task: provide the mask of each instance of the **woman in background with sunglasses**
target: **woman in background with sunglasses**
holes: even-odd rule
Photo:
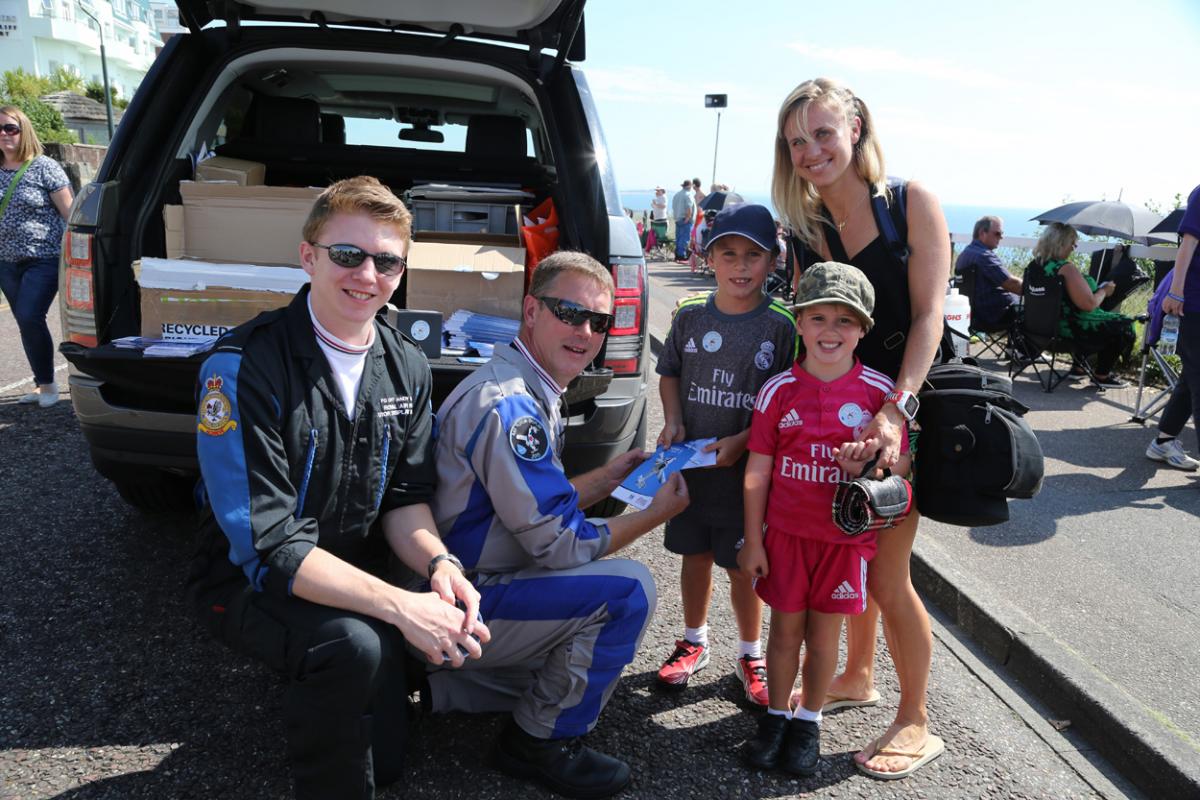
[[[59,401],[53,368],[54,346],[46,320],[47,312],[57,291],[59,250],[72,200],[71,184],[61,166],[54,160],[43,155],[43,148],[27,116],[16,106],[2,106],[0,110],[0,215],[0,285],[17,322],[26,356],[33,373],[36,390],[21,396],[19,403],[50,407]]]

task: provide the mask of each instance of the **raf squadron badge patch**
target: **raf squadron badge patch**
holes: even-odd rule
[[[200,404],[198,424],[198,431],[213,436],[219,436],[230,430],[236,430],[237,422],[231,419],[232,408],[228,397],[222,392],[223,380],[220,376],[214,375],[206,380],[205,384],[206,390]]]
[[[531,416],[523,416],[516,420],[510,427],[508,434],[510,446],[515,454],[520,458],[527,461],[539,461],[547,454],[549,447],[548,436],[539,420]]]

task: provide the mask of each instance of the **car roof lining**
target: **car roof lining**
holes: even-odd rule
[[[474,112],[520,116],[535,132],[542,127],[540,107],[531,87],[512,73],[488,64],[463,60],[405,54],[342,52],[314,48],[284,47],[261,50],[233,59],[224,66],[191,121],[175,157],[187,158],[196,152],[205,136],[223,113],[232,89],[240,87],[261,93],[318,100],[324,110],[353,117],[355,108],[362,109],[362,118],[401,118],[398,109],[429,107],[443,109],[442,119],[461,124]],[[345,93],[355,78],[363,78],[361,90]],[[448,104],[446,95],[433,92],[448,91],[455,98]],[[382,90],[387,84],[393,87],[391,91]]]

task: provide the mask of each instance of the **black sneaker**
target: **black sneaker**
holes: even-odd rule
[[[788,722],[787,734],[779,764],[786,771],[795,775],[808,776],[816,773],[820,752],[819,744],[820,732],[819,723],[797,719],[793,719]]]
[[[745,752],[747,763],[757,769],[773,769],[779,765],[781,753],[784,747],[784,741],[788,730],[789,720],[785,717],[768,713],[761,717],[758,722],[756,736],[747,743]]]
[[[1115,376],[1109,376],[1104,378],[1094,377],[1093,384],[1102,389],[1119,389],[1128,387],[1130,384]]]
[[[511,721],[501,731],[492,754],[491,765],[511,776],[539,782],[556,793],[572,798],[606,798],[619,792],[630,784],[631,774],[628,765],[622,761],[585,746],[579,737],[549,740],[533,737]]]

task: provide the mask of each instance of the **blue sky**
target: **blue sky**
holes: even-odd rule
[[[1046,208],[1071,200],[1114,199],[1171,207],[1176,192],[1186,195],[1200,180],[1200,4],[1197,0],[960,2],[856,0],[852,3],[761,0],[632,3],[627,0],[592,0],[586,8],[587,57],[583,64],[600,111],[621,188],[628,191],[661,184],[673,190],[685,176],[712,177],[716,113],[703,107],[705,93],[728,93],[730,106],[722,114],[716,179],[748,193],[769,192],[774,126],[779,103],[801,80],[824,75],[841,79],[868,103],[880,133],[890,174],[924,181],[945,203]]]

